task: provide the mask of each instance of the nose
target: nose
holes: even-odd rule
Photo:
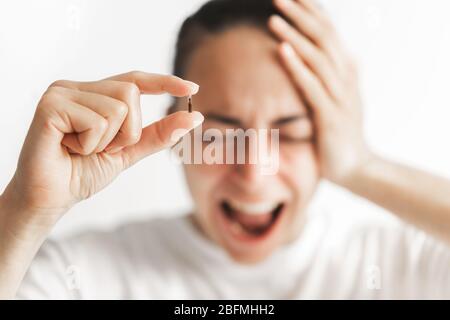
[[[261,187],[261,185],[264,181],[265,177],[262,172],[263,172],[260,164],[258,163],[254,164],[248,163],[244,163],[246,164],[236,164],[235,167],[236,174],[238,178],[241,182],[246,184],[248,186],[257,186]]]
[[[259,136],[251,143],[249,142],[246,146],[244,151],[245,153],[245,160],[243,163],[239,163],[235,164],[235,170],[237,178],[248,187],[250,186],[261,187],[263,183],[267,180],[267,176],[265,173],[265,165],[264,160],[270,157],[270,152],[265,148],[263,146],[265,142],[260,140],[267,138],[263,136]]]

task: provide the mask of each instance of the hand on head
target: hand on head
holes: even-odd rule
[[[361,103],[358,87],[358,78],[355,64],[344,49],[331,22],[322,10],[311,0],[274,0],[275,5],[286,18],[276,15],[271,17],[269,21],[269,28],[280,40],[279,52],[283,63],[313,113],[317,137],[317,145],[322,174],[326,178],[338,184],[345,184],[359,167],[365,164],[370,159],[371,154],[366,145],[363,137]]]

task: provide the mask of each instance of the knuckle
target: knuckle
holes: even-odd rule
[[[180,77],[173,75],[168,75],[167,78],[168,81],[177,81],[182,80]]]
[[[128,135],[127,141],[129,145],[135,144],[139,142],[141,138],[141,130],[132,130]]]
[[[127,83],[126,85],[126,89],[129,95],[132,96],[136,96],[140,95],[140,90],[138,86],[134,83]]]
[[[136,84],[127,82],[121,83],[119,95],[120,93],[120,98],[124,101],[134,101],[135,97],[140,95],[140,90]]]
[[[133,145],[139,142],[141,138],[141,131],[143,130],[128,130],[130,131],[123,132],[123,135],[121,140],[124,145],[127,146]]]
[[[55,92],[48,90],[45,92],[41,98],[39,103],[38,106],[40,108],[45,108],[55,102],[55,101],[59,96],[59,94]]]
[[[107,129],[109,125],[108,121],[104,118],[103,117],[99,117],[96,121],[94,130],[95,129],[100,132],[105,132]]]
[[[37,108],[38,112],[40,110],[47,110],[54,107],[57,102],[61,100],[61,95],[60,91],[55,88],[49,88],[42,96],[38,104]]]
[[[139,78],[142,74],[142,72],[138,70],[133,70],[129,72],[128,71],[128,75],[132,77],[133,78]]]
[[[174,75],[169,75],[162,77],[160,84],[160,90],[163,91],[167,91],[171,83],[173,83],[177,82],[181,80],[182,79]]]
[[[137,80],[145,78],[146,73],[138,70],[135,70],[131,71],[126,74],[128,78]]]
[[[62,87],[66,86],[68,82],[67,80],[57,80],[50,84],[49,88]]]
[[[62,87],[58,86],[53,86],[55,87],[49,87],[46,92],[46,94],[49,94],[55,97],[60,97],[64,95],[64,92],[66,92],[66,89]]]
[[[54,129],[54,121],[53,123],[54,115],[58,113],[55,110],[55,106],[56,100],[51,97],[44,95],[41,100],[36,109],[35,114],[35,119],[40,125],[42,132],[52,132]]]
[[[119,101],[113,108],[113,112],[112,110],[113,116],[114,118],[118,118],[122,119],[126,117],[128,113],[128,106],[124,103],[120,103]]]

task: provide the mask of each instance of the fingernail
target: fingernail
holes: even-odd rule
[[[186,81],[186,82],[191,88],[191,94],[195,94],[198,93],[199,89],[199,85],[195,83],[190,81]]]
[[[195,111],[192,113],[193,117],[193,123],[194,127],[197,127],[203,123],[204,119],[204,116],[199,112]]]

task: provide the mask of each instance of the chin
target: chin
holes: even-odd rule
[[[281,244],[276,245],[272,246],[274,247],[261,249],[257,251],[253,249],[251,252],[245,251],[247,252],[234,250],[234,248],[230,248],[223,244],[223,246],[231,258],[236,262],[242,264],[248,265],[252,265],[260,263],[264,261],[272,255],[275,251]]]

